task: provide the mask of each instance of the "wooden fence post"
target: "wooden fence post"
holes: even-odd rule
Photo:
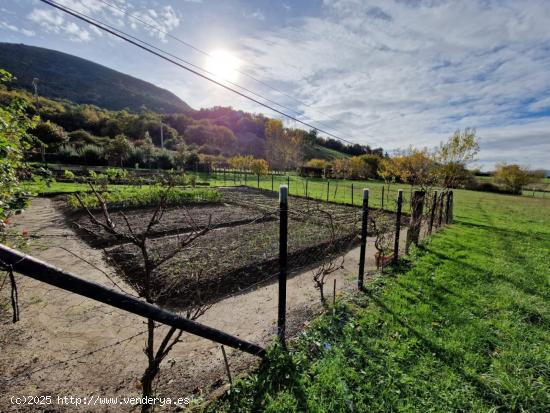
[[[279,194],[280,212],[279,254],[279,278],[278,282],[279,286],[278,297],[278,338],[282,346],[285,346],[286,314],[286,294],[287,272],[287,250],[288,228],[288,187],[284,185],[281,185]]]
[[[308,198],[308,181],[306,177],[305,188],[305,197]]]
[[[354,205],[354,186],[352,182],[351,187],[351,204]]]
[[[384,195],[385,190],[385,186],[383,186],[382,189],[382,196],[381,200],[382,199],[381,207],[383,210],[384,206],[384,199],[385,193]]]
[[[450,207],[449,216],[450,218],[449,223],[451,223],[452,224],[454,220],[454,193],[452,190],[450,193],[451,198],[450,201]]]
[[[358,289],[363,290],[364,283],[364,279],[365,259],[367,238],[368,228],[368,209],[369,193],[369,189],[365,188],[363,191],[362,219],[361,237],[360,252],[359,268],[358,277]]]
[[[260,174],[258,174],[257,177],[257,188],[260,188]]]
[[[406,249],[406,253],[408,253],[412,243],[418,246],[421,227],[425,195],[425,191],[415,191],[411,197],[411,216],[408,231],[407,229]]]
[[[454,192],[450,191],[447,194],[446,201],[445,216],[445,220],[446,224],[450,224],[452,221],[452,203],[453,193]]]
[[[432,202],[428,227],[428,234],[431,235],[432,233],[435,216],[436,211],[437,207],[437,191],[434,191]]]
[[[399,188],[398,193],[396,211],[396,222],[395,229],[394,250],[393,263],[396,264],[398,260],[399,250],[399,241],[400,237],[401,219],[402,212],[403,194],[403,190]]]
[[[274,175],[272,172],[271,177],[271,190],[274,191]]]
[[[445,194],[443,191],[440,195],[439,204],[438,223],[438,228],[440,228],[441,227],[443,222],[444,206],[444,200]]]
[[[330,180],[327,180],[327,193],[326,200],[328,203],[329,199],[330,183]]]

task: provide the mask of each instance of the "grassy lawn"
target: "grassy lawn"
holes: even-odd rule
[[[456,191],[455,223],[435,236],[423,247],[413,252],[409,264],[398,273],[373,279],[365,294],[353,295],[341,300],[335,309],[315,321],[285,353],[276,348],[271,351],[270,360],[255,373],[241,380],[232,391],[210,409],[214,411],[239,412],[267,411],[271,412],[430,411],[515,411],[550,412],[550,289],[550,201],[469,191]]]
[[[305,196],[307,190],[307,195],[313,198],[335,202],[362,205],[362,188],[370,188],[370,206],[377,208],[382,207],[382,189],[384,185],[382,181],[361,181],[341,179],[336,180],[332,179],[312,178],[305,179],[295,174],[287,175],[275,175],[272,180],[271,175],[261,176],[258,183],[257,175],[247,175],[241,174],[225,173],[225,180],[223,172],[211,173],[213,174],[201,173],[195,174],[199,182],[206,182],[213,186],[222,186],[245,185],[252,187],[278,191],[281,184],[289,185],[289,194]],[[385,191],[384,207],[389,210],[394,208],[398,189],[404,189],[404,200],[408,201],[410,194],[410,185],[392,184],[389,193]]]

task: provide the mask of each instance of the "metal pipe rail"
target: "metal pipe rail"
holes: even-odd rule
[[[267,351],[258,345],[248,342],[237,337],[216,329],[188,319],[154,305],[119,292],[94,282],[85,280],[40,260],[0,244],[0,262],[14,271],[23,275],[71,292],[106,304],[149,319],[180,329],[184,331],[216,342],[251,354],[260,357],[265,357]]]

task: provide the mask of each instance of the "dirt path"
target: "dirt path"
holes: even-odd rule
[[[84,396],[139,396],[138,380],[145,366],[145,357],[143,353],[145,328],[143,320],[130,314],[18,275],[21,321],[16,324],[10,324],[9,308],[2,311],[0,350],[0,411],[16,411],[8,396],[21,395]],[[32,206],[15,220],[15,227],[40,237],[31,242],[28,253],[89,280],[115,287],[103,271],[122,289],[131,291],[105,261],[101,250],[91,249],[68,228],[61,212],[55,209],[51,199],[39,198],[33,201]],[[206,394],[222,386],[226,381],[220,348],[217,344],[195,336],[185,335],[182,342],[177,344],[162,367],[159,394],[175,398]],[[277,309],[277,284],[273,283],[247,293],[222,300],[213,306],[199,321],[203,323],[223,330],[255,343],[267,344],[274,338]],[[319,311],[318,293],[313,286],[311,271],[292,276],[288,283],[289,332],[297,332]],[[346,254],[344,269],[334,274],[339,290],[355,286],[358,263],[358,248]],[[229,356],[232,370],[237,373],[253,367],[256,361],[254,357],[230,349]],[[367,256],[367,268],[374,268],[374,244],[369,238]],[[130,411],[126,409],[102,407],[94,410],[87,407],[79,411]],[[49,406],[61,411],[75,411],[74,406]],[[328,296],[332,296],[332,278],[327,281]],[[4,287],[0,297],[4,303],[9,292]],[[33,410],[31,405],[18,411]]]

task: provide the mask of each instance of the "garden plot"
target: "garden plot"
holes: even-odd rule
[[[276,193],[248,188],[221,188],[220,203],[214,204],[181,207],[166,209],[159,224],[155,226],[155,237],[149,241],[150,256],[163,263],[154,271],[156,302],[175,307],[182,308],[193,304],[199,294],[202,302],[214,302],[225,296],[274,279],[278,272],[279,230],[279,205]],[[289,197],[288,266],[290,272],[314,266],[331,254],[345,252],[358,245],[361,222],[361,208],[295,197]],[[127,282],[137,290],[143,287],[144,271],[140,250],[132,244],[114,245],[108,234],[100,233],[94,238],[85,236],[92,245],[110,245],[106,252],[109,259],[120,268]],[[125,214],[135,233],[144,231],[154,208],[127,210]],[[193,228],[203,228],[212,223],[208,232],[174,255],[170,256]],[[112,217],[121,229],[127,226],[122,214],[115,212]],[[82,215],[78,218],[81,225],[89,225],[89,219]],[[381,217],[386,220],[394,219],[390,213]]]
[[[149,233],[153,236],[158,237],[188,232],[198,228],[203,228],[209,224],[215,227],[239,225],[253,221],[259,221],[275,218],[262,216],[259,212],[251,209],[225,203],[218,204],[194,205],[166,208],[163,212],[161,218]],[[122,211],[111,212],[111,218],[118,229],[129,234],[129,225],[136,234],[144,233],[156,208],[141,208]],[[116,239],[104,230],[98,231],[96,227],[91,225],[89,218],[85,213],[79,212],[71,215],[70,219],[80,226],[94,232],[94,236],[90,236],[89,231],[83,230],[79,231],[85,240],[94,247],[104,247],[111,246],[117,243]],[[103,219],[100,212],[93,212],[98,219]]]

